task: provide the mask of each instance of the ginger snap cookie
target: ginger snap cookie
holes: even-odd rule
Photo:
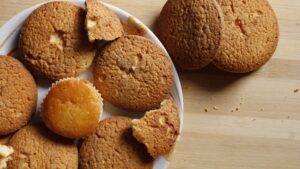
[[[167,49],[170,54],[177,65],[184,69],[191,70],[200,69],[206,66],[213,61],[219,48],[222,38],[223,23],[224,24],[222,12],[219,6],[215,0],[168,0],[163,8],[158,21],[157,32],[158,36]]]
[[[96,128],[103,110],[103,105],[101,96],[93,85],[93,84],[86,80],[81,80],[73,78],[67,78],[69,79],[64,79],[57,82],[53,85],[43,102],[41,108],[42,118],[48,128],[52,130],[53,132],[65,137],[74,139],[83,137],[91,133]]]
[[[271,58],[275,51],[279,40],[279,28],[277,19],[273,10],[267,0],[218,0],[224,13],[225,24],[224,28],[223,39],[219,53],[213,63],[217,67],[225,71],[236,73],[247,73],[256,70],[266,63]]]
[[[103,49],[99,56],[96,58],[93,70],[95,85],[105,99],[114,105],[129,111],[138,112],[149,110],[159,105],[160,103],[169,93],[173,84],[173,73],[171,61],[167,57],[163,50],[151,41],[143,37],[132,35],[128,35],[120,38],[111,43]]]
[[[51,2],[43,5],[34,11],[27,19],[21,30],[19,44],[22,58],[25,64],[36,74],[54,80],[69,77],[77,76],[88,68],[92,62],[96,52],[94,45],[90,43],[84,29],[85,15],[85,11],[80,7],[68,2]]]
[[[27,69],[23,66],[21,62],[11,57],[7,56],[0,56],[0,135],[6,135],[10,133],[14,132],[19,129],[27,123],[35,111],[36,107],[37,99],[37,87],[35,81],[32,76]]]
[[[139,120],[136,119],[132,121],[133,136],[140,142],[144,144],[147,148],[148,152],[151,156],[155,158],[160,155],[164,155],[170,152],[174,146],[174,145],[179,134],[180,123],[179,114],[175,103],[172,97],[168,98],[161,103],[161,108],[147,112],[143,118]]]
[[[152,169],[153,163],[153,159],[149,156],[145,147],[137,141],[135,139],[132,135],[131,124],[131,119],[126,117],[115,116],[100,122],[97,128],[94,133],[87,137],[84,141],[80,149],[80,165],[81,169],[97,169],[101,168],[110,169]]]
[[[13,153],[12,158],[8,163],[8,169],[24,169],[22,168],[31,169],[55,169],[53,168],[78,169],[78,151],[76,146],[71,139],[69,140],[54,134],[41,124],[37,124],[33,125],[29,125],[23,128],[16,133],[12,138],[8,144],[13,147],[15,152]]]
[[[114,13],[108,8],[102,4],[97,0],[86,0],[86,6],[87,12],[86,19],[85,23],[89,38],[90,41],[101,40],[110,41],[120,37],[123,36],[124,32],[121,22],[115,13]]]

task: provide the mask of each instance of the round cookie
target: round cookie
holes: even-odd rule
[[[200,69],[206,66],[213,61],[219,48],[222,38],[223,22],[223,17],[222,12],[218,4],[213,0],[168,0],[162,10],[158,21],[157,34],[178,66],[184,69],[191,70]]]
[[[138,112],[146,111],[158,106],[163,99],[167,96],[170,91],[173,84],[173,73],[171,61],[167,57],[163,50],[151,41],[143,37],[132,35],[124,36],[107,45],[96,59],[93,71],[95,85],[103,96],[103,98],[116,106],[129,111]]]
[[[85,11],[80,7],[68,2],[51,2],[43,5],[37,9],[29,16],[21,30],[19,44],[23,61],[31,70],[33,72],[43,77],[55,80],[67,77],[72,77],[77,76],[88,68],[92,62],[96,52],[94,45],[90,43],[84,29],[85,15]]]
[[[10,133],[14,132],[26,124],[30,119],[32,115],[36,110],[37,96],[37,87],[35,81],[32,76],[24,66],[17,60],[11,57],[7,56],[0,56],[0,135],[6,135]]]
[[[19,169],[23,168],[30,169],[52,169],[57,168],[74,169],[78,169],[78,151],[76,146],[72,140],[68,140],[54,134],[50,131],[46,129],[43,125],[30,125],[23,128],[16,133],[12,138],[8,144],[13,147],[15,151],[12,156],[12,160],[8,161],[8,169]]]
[[[81,169],[98,169],[102,168],[109,169],[152,169],[153,163],[153,159],[148,155],[146,150],[144,146],[135,140],[132,135],[131,126],[131,119],[126,117],[115,116],[100,122],[97,128],[94,133],[87,137],[84,141],[80,149],[80,165]]]
[[[168,98],[161,103],[161,108],[147,112],[143,118],[139,120],[133,120],[132,123],[133,136],[140,142],[144,144],[147,148],[148,152],[151,156],[155,158],[160,155],[164,155],[169,153],[173,148],[177,138],[179,134],[180,123],[179,114],[175,103],[172,97]]]
[[[53,132],[65,137],[74,139],[83,137],[91,133],[96,128],[102,113],[103,107],[102,100],[101,96],[95,88],[89,81],[72,78],[58,81],[52,87],[44,100],[42,104],[41,111],[43,120],[48,128],[52,130]]]
[[[92,42],[96,40],[103,40],[110,41],[120,37],[123,36],[124,32],[123,27],[120,20],[119,19],[116,14],[115,14],[108,8],[96,0],[86,0],[86,4],[87,12],[85,25],[88,33],[89,39]]]
[[[279,35],[279,26],[274,12],[267,0],[218,0],[224,13],[225,23],[222,43],[218,55],[214,61],[214,65],[222,70],[235,73],[247,73],[256,70],[266,63],[271,58],[275,51],[278,43]]]

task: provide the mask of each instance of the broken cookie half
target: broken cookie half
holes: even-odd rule
[[[12,157],[10,156],[13,154],[14,150],[12,147],[0,144],[0,169],[6,169],[7,167],[7,163],[10,159],[11,160]]]
[[[86,6],[87,12],[85,24],[88,34],[89,40],[92,42],[96,40],[100,40],[109,41],[116,39],[124,35],[124,32],[123,27],[120,20],[115,13],[114,13],[109,9],[105,6],[96,0],[86,0]]]
[[[147,112],[143,118],[139,120],[136,119],[132,121],[133,136],[140,142],[145,145],[150,155],[155,158],[156,157],[167,154],[171,151],[174,145],[179,134],[180,125],[180,121],[178,111],[175,103],[172,97],[167,98],[169,99],[164,100],[161,104],[160,108]]]

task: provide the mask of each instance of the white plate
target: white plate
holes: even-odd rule
[[[5,24],[0,28],[0,55],[7,55],[17,47],[17,42],[20,28],[26,19],[30,14],[34,10],[38,7],[43,3],[36,5],[31,7],[21,12],[12,18]],[[118,8],[108,4],[103,3],[108,7],[114,12],[116,13],[123,23],[127,23],[128,18],[131,17],[135,22],[143,27],[146,31],[145,37],[153,41],[163,49],[167,53],[164,47],[155,35],[151,31],[150,29],[145,26],[142,22],[128,13]],[[183,97],[182,90],[178,75],[173,64],[174,74],[174,85],[172,89],[172,94],[176,102],[180,115],[181,124],[180,127],[180,131],[182,130],[183,122]],[[47,81],[44,81],[40,79],[36,79],[38,86],[38,109],[49,88],[51,84]],[[103,119],[113,115],[129,115],[133,113],[124,113],[124,111],[116,108],[107,102],[104,102],[104,108]],[[161,156],[155,160],[154,169],[166,169],[169,163],[169,162],[165,157]],[[91,69],[80,75],[80,79],[87,79],[93,81],[91,74]],[[84,5],[84,0],[71,0],[71,2],[75,3],[83,7]],[[34,118],[39,119],[39,115],[36,114]],[[179,136],[178,138],[177,142],[179,140]]]

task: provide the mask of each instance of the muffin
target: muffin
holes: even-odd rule
[[[66,79],[55,82],[43,102],[41,108],[42,118],[45,123],[47,127],[55,133],[65,137],[74,139],[83,137],[91,133],[96,127],[101,116],[103,108],[102,100],[101,96],[98,92],[90,82],[86,80],[81,80],[73,78]]]
[[[136,112],[141,112],[146,111],[158,106],[168,95],[173,85],[173,71],[171,62],[163,50],[151,41],[143,37],[132,35],[124,36],[110,43],[104,48],[96,59],[93,69],[93,74],[96,88],[100,91],[104,99],[116,106],[125,110]]]
[[[0,135],[6,135],[10,133],[14,132],[19,129],[23,126],[27,124],[36,109],[37,99],[37,87],[35,81],[29,71],[24,67],[22,63],[12,57],[0,55],[0,118]]]

